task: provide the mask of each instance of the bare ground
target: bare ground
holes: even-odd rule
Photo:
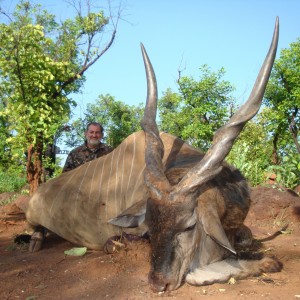
[[[253,204],[246,222],[250,227],[260,247],[258,251],[263,252],[267,255],[274,255],[282,261],[284,268],[280,273],[264,274],[259,277],[223,284],[217,284],[199,287],[183,284],[178,290],[166,293],[158,294],[151,291],[147,282],[147,274],[149,270],[149,246],[147,241],[141,241],[129,243],[119,251],[113,254],[109,255],[101,251],[89,251],[83,256],[66,256],[63,252],[75,246],[53,234],[47,238],[42,251],[33,254],[28,252],[28,244],[18,245],[13,242],[16,235],[26,232],[27,226],[24,216],[14,203],[6,205],[0,207],[0,299],[24,299],[28,300],[39,299],[133,299],[202,299],[296,299],[300,297],[300,197],[290,191],[261,187],[252,190]],[[273,237],[271,235],[285,226],[289,226],[280,235]],[[0,201],[9,195],[1,194]]]

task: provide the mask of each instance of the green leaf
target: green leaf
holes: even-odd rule
[[[77,247],[67,250],[65,250],[64,253],[65,255],[74,256],[83,256],[87,251],[87,247]]]

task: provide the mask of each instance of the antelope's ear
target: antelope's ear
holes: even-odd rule
[[[146,207],[147,200],[142,200],[134,204],[122,212],[121,214],[116,217],[107,221],[109,222],[107,223],[121,227],[128,228],[134,228],[140,226],[144,221],[145,219]]]
[[[211,205],[206,205],[206,207],[201,209],[202,211],[200,218],[203,225],[204,230],[206,233],[208,235],[217,243],[224,248],[228,250],[235,255],[237,255],[236,251],[235,250],[229,241],[221,223],[220,219],[217,213],[216,208]]]

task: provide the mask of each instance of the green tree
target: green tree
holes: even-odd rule
[[[60,24],[55,21],[55,16],[42,9],[40,5],[33,5],[28,1],[21,1],[16,7],[12,17],[5,12],[0,12],[7,17],[7,23],[0,23],[0,78],[1,86],[0,91],[2,108],[0,116],[9,125],[8,129],[11,136],[7,139],[13,158],[20,160],[26,152],[26,162],[27,177],[30,184],[30,194],[34,192],[42,180],[43,155],[45,146],[51,143],[55,134],[69,119],[71,110],[75,103],[68,95],[79,91],[85,80],[84,74],[110,47],[114,40],[116,32],[116,26],[112,19],[105,16],[103,11],[94,12],[90,10],[91,6],[87,3],[87,9],[86,14],[79,8],[83,7],[81,3],[76,7],[77,15],[72,19],[67,19]],[[105,29],[108,25],[110,20],[113,29],[104,45],[96,42],[105,40]]]
[[[11,153],[9,145],[5,141],[10,137],[10,133],[8,129],[8,121],[6,117],[0,115],[0,171],[2,171],[6,170],[10,167]],[[2,102],[2,98],[0,95],[0,111],[3,111],[4,107],[4,103]]]
[[[161,130],[166,131],[175,135],[195,146],[205,151],[209,148],[215,131],[223,125],[227,121],[231,114],[233,107],[233,98],[229,95],[233,90],[233,86],[227,81],[223,79],[225,72],[223,68],[216,72],[212,72],[208,66],[204,65],[200,69],[201,74],[199,82],[190,77],[180,77],[178,81],[179,90],[179,94],[173,93],[168,89],[159,101],[160,115],[160,126]]]
[[[300,156],[299,136],[300,116],[299,110],[300,106],[300,38],[295,42],[290,44],[290,47],[281,51],[280,56],[275,62],[267,89],[265,95],[264,103],[267,107],[262,113],[267,121],[265,124],[265,130],[269,133],[272,138],[273,151],[272,152],[272,165],[269,166],[269,171],[276,173],[278,182],[283,185],[293,188],[299,184],[300,172],[300,164],[299,160]]]
[[[270,165],[272,165],[272,141],[264,125],[266,120],[262,114],[258,114],[254,119],[248,122],[234,144],[229,154],[226,159],[228,162],[238,168],[248,180],[253,187],[264,182],[266,178],[266,173]]]
[[[83,133],[86,129],[86,125],[90,122],[98,122],[102,124],[106,134],[104,138],[105,142],[115,148],[128,136],[132,133],[141,129],[140,124],[143,114],[143,109],[142,105],[137,106],[130,106],[120,101],[115,100],[114,96],[108,95],[100,95],[96,101],[92,104],[88,104],[83,118],[76,119],[71,126],[72,130],[66,134],[68,138],[67,137],[66,145],[73,147],[80,145],[83,141]]]
[[[286,153],[285,149],[289,149],[294,148],[297,154],[299,161],[300,150],[298,133],[300,124],[300,49],[300,38],[295,42],[290,44],[290,48],[284,49],[281,51],[279,59],[276,60],[273,68],[271,76],[265,95],[264,104],[270,109],[267,111],[268,117],[267,130],[272,134],[273,140],[273,160],[274,164],[280,164],[280,162]]]
[[[165,131],[181,138],[182,138],[182,132],[184,128],[185,124],[184,119],[180,118],[183,105],[182,100],[180,94],[173,92],[169,87],[163,94],[162,98],[159,99],[158,104],[159,114],[160,120],[159,124],[160,126],[160,130]]]
[[[278,142],[279,150],[279,161],[275,163],[273,159],[274,146],[273,135],[269,133],[270,123],[270,116],[273,117],[275,112],[268,107],[264,107],[254,119],[248,122],[235,143],[226,160],[241,170],[252,186],[254,186],[265,183],[268,175],[275,173],[276,175],[276,183],[292,189],[299,184],[300,172],[299,154],[297,152],[296,147],[291,138],[290,138],[288,143],[282,143],[282,141]]]

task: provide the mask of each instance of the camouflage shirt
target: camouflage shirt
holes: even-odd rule
[[[100,157],[109,153],[114,149],[106,144],[100,143],[97,148],[93,149],[87,147],[86,143],[82,145],[72,150],[69,154],[67,158],[62,172],[66,172],[74,169],[81,165],[94,159]]]

